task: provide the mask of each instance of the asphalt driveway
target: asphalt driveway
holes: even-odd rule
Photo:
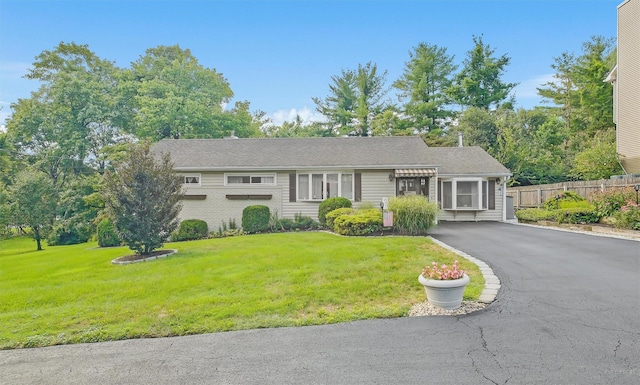
[[[420,317],[364,321],[325,326],[254,330],[162,339],[134,340],[7,351],[0,351],[0,384],[386,384],[640,384],[640,242],[499,223],[443,223],[434,232],[434,237],[490,264],[503,285],[495,302],[482,311],[459,317]]]

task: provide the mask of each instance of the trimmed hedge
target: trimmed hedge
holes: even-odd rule
[[[352,208],[352,203],[349,199],[341,197],[333,197],[327,199],[320,203],[319,207],[318,216],[319,221],[321,225],[326,225],[326,215],[330,212],[339,208]]]
[[[334,230],[334,222],[336,218],[343,215],[347,215],[354,214],[356,210],[355,210],[351,208],[343,207],[345,208],[339,208],[332,211],[326,214],[326,226],[330,229]]]
[[[183,241],[192,240],[203,239],[208,237],[208,224],[204,220],[196,219],[188,219],[181,222],[177,231],[173,233],[171,237],[171,241]]]
[[[242,214],[242,230],[248,233],[254,233],[263,232],[269,229],[270,216],[270,212],[269,207],[262,205],[254,205],[245,207]]]
[[[121,243],[117,235],[113,222],[109,219],[105,218],[98,224],[97,229],[97,237],[98,243],[100,247],[108,247],[119,246]]]
[[[535,222],[544,220],[553,221],[560,223],[582,224],[585,223],[597,223],[600,219],[600,217],[594,209],[588,208],[570,208],[555,210],[549,210],[542,208],[529,208],[516,211],[516,216],[520,221],[527,222]]]
[[[374,209],[369,209],[365,210],[358,210],[351,214],[343,214],[334,219],[334,230],[337,234],[352,236],[358,236],[370,234],[382,230],[382,214],[380,210]]]

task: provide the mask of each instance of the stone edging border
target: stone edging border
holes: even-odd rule
[[[433,242],[438,245],[461,256],[462,257],[476,264],[479,268],[485,280],[485,286],[478,299],[478,302],[489,304],[493,302],[496,298],[501,285],[499,278],[494,274],[492,269],[484,262],[444,243],[430,236],[428,237]]]
[[[110,262],[113,264],[123,265],[135,263],[144,262],[161,258],[164,258],[177,253],[179,251],[176,249],[167,249],[167,251],[171,251],[169,253],[160,255],[161,256],[152,256],[147,258],[130,261],[117,261],[120,257],[113,260]]]

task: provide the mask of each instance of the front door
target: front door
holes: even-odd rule
[[[409,195],[420,195],[428,197],[428,177],[400,177],[396,179],[396,190],[398,196]]]

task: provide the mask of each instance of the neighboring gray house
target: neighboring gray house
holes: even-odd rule
[[[180,219],[202,219],[208,223],[210,230],[216,230],[222,223],[234,218],[239,227],[243,209],[248,205],[262,204],[267,206],[280,217],[292,218],[298,213],[317,219],[319,203],[329,197],[341,196],[350,199],[356,207],[363,202],[369,202],[378,207],[383,198],[408,194],[420,194],[442,204],[438,220],[476,221],[485,220],[500,221],[505,219],[505,193],[504,182],[512,173],[479,147],[460,147],[442,148],[428,147],[420,137],[409,137],[371,137],[208,139],[195,139],[163,140],[152,146],[155,153],[170,153],[176,171],[183,176],[186,190]]]

